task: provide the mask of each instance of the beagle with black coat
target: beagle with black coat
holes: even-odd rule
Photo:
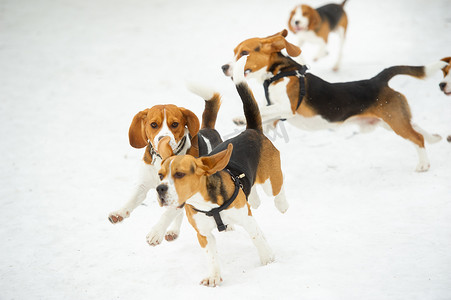
[[[439,141],[441,137],[437,135],[432,135],[411,123],[411,113],[407,100],[404,95],[392,89],[388,85],[389,80],[395,76],[402,74],[424,79],[447,65],[445,61],[439,61],[426,66],[394,66],[386,69],[370,79],[351,82],[335,83],[329,83],[310,73],[304,73],[305,67],[300,65],[288,56],[283,55],[280,51],[285,48],[290,56],[298,56],[302,50],[285,40],[288,31],[284,30],[280,33],[264,38],[251,38],[240,43],[235,49],[235,61],[246,55],[247,59],[245,73],[247,77],[256,79],[264,83],[269,80],[267,85],[268,105],[260,108],[263,123],[285,119],[291,124],[300,128],[312,130],[333,128],[344,123],[355,122],[364,130],[373,129],[375,125],[382,125],[393,130],[397,134],[413,143],[418,153],[419,159],[416,171],[428,171],[430,164],[425,150],[424,141],[434,143]],[[230,76],[233,69],[233,63],[222,66],[225,75]],[[242,119],[237,119],[235,123],[245,123]],[[271,80],[277,76],[278,80]]]
[[[339,4],[328,4],[315,9],[307,5],[298,5],[291,11],[288,23],[288,28],[296,35],[300,48],[306,42],[310,42],[318,45],[318,51],[314,59],[317,60],[327,55],[326,46],[327,45],[330,32],[336,32],[339,36],[339,51],[337,60],[333,68],[336,72],[339,69],[341,61],[343,47],[347,29],[348,21],[347,15],[343,8],[346,2],[346,0]]]
[[[156,105],[151,108],[143,110],[135,115],[130,126],[129,133],[130,145],[135,148],[146,148],[143,157],[143,166],[138,183],[130,198],[121,209],[111,212],[108,217],[111,223],[116,224],[129,217],[132,211],[144,201],[149,190],[154,188],[159,184],[158,173],[162,160],[165,156],[160,153],[160,149],[168,147],[168,155],[182,155],[189,154],[197,157],[208,153],[223,140],[215,129],[215,124],[220,104],[220,95],[201,86],[191,85],[190,89],[205,99],[205,107],[203,112],[201,129],[199,130],[199,121],[196,115],[190,110],[170,104],[164,105]],[[147,236],[148,243],[153,246],[160,244],[164,238],[169,242],[179,237],[180,229],[183,218],[182,209],[171,209],[166,210],[160,219]],[[172,222],[171,229],[167,229]]]
[[[280,154],[268,138],[264,137],[258,106],[244,79],[243,72],[244,60],[241,67],[241,75],[234,76],[234,80],[242,101],[247,123],[247,129],[239,135],[226,141],[219,145],[207,156],[196,158],[190,155],[180,156],[173,156],[163,161],[159,174],[161,183],[157,188],[158,195],[162,205],[177,208],[184,207],[189,221],[195,230],[201,247],[205,249],[208,261],[208,274],[200,283],[212,287],[219,285],[222,280],[213,231],[216,227],[220,231],[224,230],[229,225],[236,224],[242,226],[249,234],[258,251],[262,265],[266,265],[274,260],[274,254],[253,217],[247,198],[254,184],[263,183],[269,180],[276,207],[283,213],[288,209],[283,187],[283,177],[281,169]]]

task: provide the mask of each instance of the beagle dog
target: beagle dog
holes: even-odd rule
[[[242,67],[241,73],[234,77],[235,84],[242,100],[248,128],[239,135],[220,144],[207,156],[196,158],[190,155],[180,156],[173,156],[163,161],[159,174],[161,182],[156,189],[160,201],[163,206],[178,208],[184,207],[189,221],[196,231],[200,246],[205,249],[208,261],[208,274],[200,283],[206,286],[217,286],[222,281],[215,242],[212,230],[216,228],[220,231],[225,230],[228,225],[236,224],[242,226],[249,234],[258,251],[261,263],[264,265],[274,261],[274,254],[253,217],[247,199],[255,183],[262,183],[269,180],[276,207],[283,213],[288,209],[283,187],[283,178],[279,152],[263,133],[261,119],[258,108],[252,93],[244,80]]]
[[[197,88],[197,93],[205,97],[205,107],[202,119],[201,130],[197,116],[190,110],[170,104],[164,105],[157,105],[139,112],[133,118],[129,131],[129,141],[131,146],[135,148],[146,148],[143,157],[144,162],[139,181],[129,199],[122,208],[110,213],[108,217],[109,221],[114,224],[118,223],[129,217],[132,211],[144,201],[149,190],[156,187],[159,183],[158,174],[164,154],[158,153],[168,145],[171,153],[166,156],[190,154],[197,157],[201,154],[204,155],[222,141],[218,132],[214,129],[217,115],[220,105],[220,94],[191,85],[192,92]],[[178,238],[183,217],[182,210],[178,209],[167,209],[160,219],[147,236],[148,243],[154,246],[160,244],[164,237],[168,242]],[[172,222],[172,227],[166,232]]]
[[[235,49],[235,61],[246,55],[247,59],[245,70],[247,77],[255,78],[263,83],[267,98],[268,105],[260,108],[263,122],[274,120],[286,119],[289,123],[300,128],[315,130],[316,129],[333,128],[344,123],[351,121],[357,122],[362,129],[372,129],[376,125],[384,125],[392,130],[397,134],[413,143],[418,152],[419,160],[416,171],[428,171],[430,164],[425,149],[424,140],[430,143],[438,142],[442,137],[436,135],[432,135],[411,123],[411,112],[405,96],[389,87],[388,82],[392,77],[402,74],[420,78],[424,78],[445,67],[447,62],[441,61],[425,66],[396,66],[387,68],[371,79],[351,82],[337,83],[329,83],[310,73],[306,73],[306,68],[280,52],[284,48],[290,56],[298,56],[301,50],[286,40],[287,30],[265,38],[251,38],[240,43]],[[225,75],[230,76],[233,68],[233,63],[222,66]]]
[[[318,51],[314,59],[315,61],[327,55],[326,47],[328,40],[329,32],[335,32],[340,36],[338,58],[332,70],[336,71],[339,69],[341,61],[343,46],[347,29],[348,21],[347,16],[343,8],[347,0],[346,0],[339,4],[328,4],[315,9],[307,5],[298,5],[291,11],[288,22],[288,28],[296,35],[300,48],[306,42],[310,42],[318,45]]]
[[[444,78],[442,82],[441,81],[439,85],[441,92],[442,90],[445,95],[451,95],[451,57],[445,57],[447,58],[443,58],[442,61],[446,62],[448,65],[442,68],[443,74],[444,74]]]

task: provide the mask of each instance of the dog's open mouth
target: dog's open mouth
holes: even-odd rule
[[[295,31],[297,32],[304,31],[307,29],[301,26],[295,26]]]

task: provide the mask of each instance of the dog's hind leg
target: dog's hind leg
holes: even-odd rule
[[[340,67],[341,63],[343,49],[345,37],[345,29],[342,27],[338,27],[336,31],[338,33],[339,37],[339,50],[337,60],[333,68],[333,71],[338,71]]]
[[[423,129],[417,125],[416,124],[412,124],[413,128],[418,132],[423,135],[424,139],[430,144],[433,144],[439,142],[442,138],[440,135],[436,134],[431,134]]]
[[[416,149],[419,157],[419,161],[415,171],[419,172],[423,172],[428,170],[430,166],[429,159],[428,159],[424,145],[424,139],[423,135],[414,129],[411,123],[411,113],[405,96],[388,87],[383,89],[379,96],[379,100],[377,104],[368,110],[384,121],[398,135],[414,143]]]

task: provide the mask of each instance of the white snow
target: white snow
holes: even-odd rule
[[[107,220],[108,213],[121,207],[131,192],[138,172],[143,150],[132,148],[128,142],[128,128],[134,115],[139,111],[159,103],[172,103],[189,108],[201,117],[203,100],[186,90],[185,80],[199,80],[224,94],[217,127],[224,137],[231,137],[240,129],[231,123],[232,118],[242,114],[241,103],[231,80],[222,75],[221,65],[232,59],[234,46],[246,38],[273,34],[285,28],[289,12],[297,3],[289,0],[273,1],[266,0],[192,1],[99,0],[94,1],[6,0],[0,2],[0,179],[0,198],[3,216],[0,222],[0,281],[1,299],[292,299],[451,299],[451,145],[444,140],[427,148],[432,169],[425,173],[413,172],[418,158],[414,146],[382,127],[368,134],[355,134],[357,127],[310,132],[300,130],[283,123],[274,142],[281,152],[289,210],[282,216],[272,202],[259,188],[262,205],[253,213],[276,255],[276,262],[261,267],[256,250],[243,229],[216,234],[224,282],[215,289],[197,285],[207,271],[203,250],[198,244],[195,232],[184,219],[179,240],[152,248],[145,241],[146,235],[163,212],[151,190],[144,204],[121,224],[113,225]],[[369,78],[384,68],[398,64],[425,65],[451,55],[451,2],[447,0],[424,1],[418,0],[348,1],[349,29],[343,52],[342,68],[337,74],[331,71],[336,55],[337,38],[332,37],[328,57],[317,63],[310,62],[311,72],[329,81],[347,81]],[[438,91],[442,73],[423,81],[405,76],[395,77],[389,84],[407,96],[416,123],[426,130],[446,136],[451,134],[451,98]],[[315,52],[315,48],[307,45],[302,49],[308,61]],[[251,83],[256,96],[263,102],[261,87]],[[308,1],[316,7],[329,1]]]

